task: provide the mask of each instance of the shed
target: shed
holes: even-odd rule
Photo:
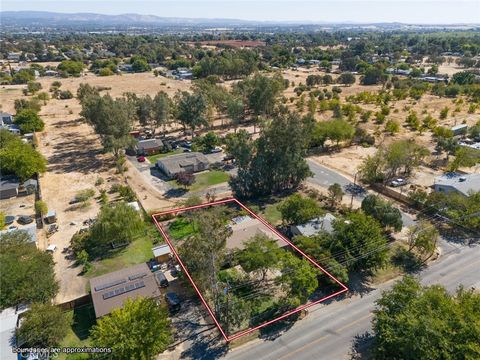
[[[171,251],[170,247],[167,244],[163,244],[152,248],[155,260],[159,263],[163,263],[169,261],[170,259]]]
[[[18,196],[18,189],[20,185],[19,179],[14,176],[9,176],[7,177],[0,178],[0,199],[7,199]]]
[[[47,213],[47,214],[44,219],[47,224],[51,224],[56,222],[57,220],[56,211],[54,210],[49,210]]]

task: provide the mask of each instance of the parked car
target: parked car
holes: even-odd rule
[[[18,223],[24,225],[29,224],[33,222],[33,220],[31,216],[20,216],[17,220]]]
[[[145,162],[146,160],[145,156],[138,156],[137,159],[138,162]]]
[[[390,182],[390,186],[395,187],[403,186],[407,184],[407,180],[403,178],[398,178],[396,179],[395,179]]]
[[[169,286],[169,283],[162,271],[157,271],[156,273],[155,271],[155,276],[158,283],[160,287],[165,288]]]
[[[9,225],[13,223],[14,222],[16,217],[12,215],[9,215],[5,216],[5,225]]]
[[[173,292],[170,292],[165,295],[165,300],[170,311],[172,312],[176,312],[180,310],[181,308],[181,303],[180,299],[177,294]]]
[[[46,250],[48,252],[52,253],[56,251],[57,247],[56,245],[52,244],[48,246]]]

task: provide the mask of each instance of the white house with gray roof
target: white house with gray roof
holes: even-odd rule
[[[322,231],[329,233],[333,233],[333,221],[337,219],[331,213],[328,213],[323,216],[313,219],[304,224],[298,225],[293,225],[289,228],[294,236],[296,235],[307,236],[307,237],[315,235]]]
[[[458,174],[446,174],[435,178],[434,189],[436,192],[440,192],[449,193],[454,191],[467,196],[472,192],[476,192],[480,191],[480,174]]]
[[[189,153],[183,153],[170,156],[163,158],[158,160],[156,165],[164,174],[170,178],[174,178],[178,173],[186,172],[193,173],[203,171],[209,169],[209,162],[207,158],[204,154],[197,152],[193,152]]]

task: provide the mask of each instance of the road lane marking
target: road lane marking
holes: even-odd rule
[[[304,345],[285,355],[279,358],[279,360],[282,360],[287,359],[293,355],[321,342],[322,341],[327,338],[331,336],[331,334],[329,334],[321,337],[309,343]],[[338,333],[372,316],[372,313],[370,313],[366,315],[347,324],[343,326],[334,332]]]

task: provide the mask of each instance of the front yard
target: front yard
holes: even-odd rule
[[[157,160],[173,155],[182,153],[183,151],[184,150],[180,148],[164,153],[157,154],[155,155],[147,156],[147,158],[152,165],[156,164]]]
[[[211,170],[213,171],[208,171],[200,173],[195,175],[195,183],[187,189],[191,192],[195,192],[207,189],[209,187],[223,183],[227,182],[229,179],[229,174],[223,171],[217,170]],[[183,186],[178,185],[175,180],[171,180],[167,182],[173,187],[181,189]]]

